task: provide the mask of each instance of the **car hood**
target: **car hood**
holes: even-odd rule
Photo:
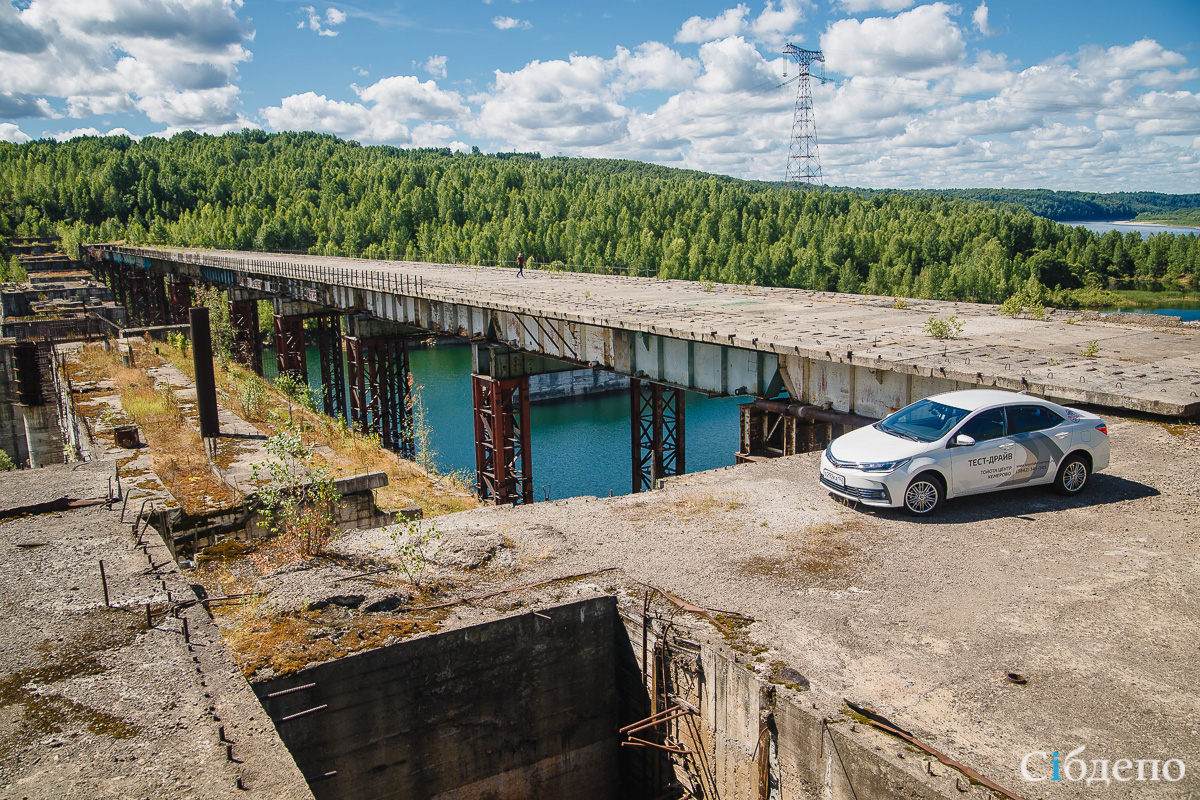
[[[934,443],[916,442],[886,433],[877,429],[873,425],[856,429],[834,440],[830,447],[830,452],[837,461],[860,463],[885,462],[909,458],[928,451]]]

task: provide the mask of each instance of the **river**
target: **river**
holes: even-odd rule
[[[630,400],[628,391],[531,404],[531,441],[534,491],[537,501],[587,495],[630,494],[632,487]],[[445,343],[432,347],[414,344],[410,350],[410,368],[424,406],[437,466],[443,472],[462,470],[475,479],[474,427],[471,390],[471,350],[467,345]],[[739,441],[739,404],[747,399],[713,398],[688,392],[686,402],[685,464],[689,473],[733,464]],[[314,389],[320,386],[319,352],[314,345],[307,348],[309,379]],[[264,373],[274,375],[277,371],[274,349],[264,350]]]
[[[1088,230],[1096,233],[1103,234],[1114,230],[1123,234],[1131,232],[1141,233],[1144,238],[1156,233],[1169,233],[1181,235],[1200,235],[1200,229],[1191,227],[1147,224],[1130,221],[1065,221],[1064,225],[1083,227]]]

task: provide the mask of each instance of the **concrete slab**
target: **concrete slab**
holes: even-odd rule
[[[0,521],[0,605],[6,622],[0,631],[0,796],[19,798],[312,798],[305,782],[256,699],[222,644],[220,635],[156,537],[148,537],[143,551],[129,525],[120,523],[120,504],[111,509],[99,506]],[[33,475],[56,493],[90,497],[106,488],[112,462],[0,474],[0,490],[8,497],[32,498],[41,494],[25,485]],[[103,559],[111,606],[106,606],[99,565]],[[151,607],[154,627],[147,627],[146,605]]]

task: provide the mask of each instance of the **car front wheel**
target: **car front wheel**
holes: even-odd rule
[[[930,516],[940,505],[944,495],[944,490],[940,479],[930,473],[923,473],[912,480],[905,491],[904,498],[904,508],[907,513],[917,516]]]
[[[1069,496],[1077,494],[1084,489],[1090,476],[1090,470],[1087,460],[1078,454],[1068,458],[1059,469],[1054,484],[1054,490],[1060,494]]]

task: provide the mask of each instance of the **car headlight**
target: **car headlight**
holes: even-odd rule
[[[898,460],[881,462],[862,463],[855,465],[857,469],[864,472],[889,473],[898,469],[909,462],[912,458],[906,458]]]

